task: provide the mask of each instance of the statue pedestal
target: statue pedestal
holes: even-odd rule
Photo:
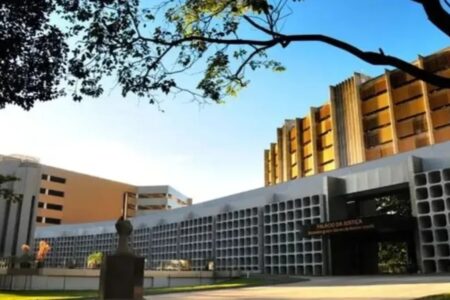
[[[131,254],[116,254],[106,256],[103,261],[100,274],[100,287],[99,289],[100,299],[120,299],[139,300],[143,299],[144,261],[144,257],[137,257]]]

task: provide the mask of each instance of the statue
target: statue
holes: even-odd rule
[[[124,299],[140,300],[143,299],[144,269],[144,258],[136,256],[130,248],[128,244],[128,239],[133,231],[133,227],[131,222],[123,217],[120,217],[115,224],[116,230],[119,237],[118,246],[115,254],[105,256],[101,265],[99,295],[101,300]]]
[[[115,225],[116,230],[119,237],[118,247],[116,251],[116,254],[126,254],[133,255],[133,251],[129,247],[128,243],[128,239],[131,234],[133,230],[133,227],[130,221],[124,219],[122,215],[117,221]]]

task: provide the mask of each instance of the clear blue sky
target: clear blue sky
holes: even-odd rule
[[[250,74],[251,85],[236,98],[231,98],[223,105],[213,104],[201,107],[185,98],[169,99],[162,104],[165,113],[160,112],[156,107],[134,97],[122,98],[118,89],[108,92],[98,99],[88,99],[78,104],[64,98],[48,103],[39,103],[29,113],[15,107],[8,107],[0,111],[0,126],[2,130],[1,154],[19,153],[39,157],[42,163],[134,184],[145,185],[168,184],[199,202],[263,186],[263,151],[276,138],[276,128],[282,124],[284,119],[304,116],[310,106],[318,106],[328,100],[328,86],[344,80],[355,71],[377,76],[383,72],[383,67],[373,67],[337,49],[317,43],[304,43],[269,52],[276,58],[280,59],[287,68],[286,72],[277,74],[265,71]],[[408,60],[414,60],[418,54],[427,55],[450,45],[449,40],[429,23],[418,5],[410,0],[308,0],[300,4],[291,4],[294,14],[287,20],[284,30],[290,33],[323,33],[351,42],[364,49],[375,50],[381,47],[386,53],[396,55]]]

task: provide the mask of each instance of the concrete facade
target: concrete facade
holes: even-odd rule
[[[0,198],[0,257],[5,256],[12,256],[21,252],[20,248],[22,244],[29,244],[33,242],[34,238],[34,234],[37,203],[38,201],[41,166],[36,159],[25,157],[19,157],[15,158],[0,156],[0,174],[5,175],[11,175],[19,179],[16,181],[4,184],[2,187],[10,189],[16,194],[22,195],[22,201],[14,203]]]
[[[383,75],[373,78],[358,73],[338,84],[330,87],[329,101],[321,107],[312,107],[306,116],[292,120],[286,120],[283,126],[277,129],[276,140],[264,153],[264,181],[267,186],[340,168],[385,157],[450,140],[450,90],[438,88],[418,80],[399,70],[386,71]],[[431,72],[444,76],[450,76],[450,47],[426,57],[419,57],[414,64]]]
[[[138,254],[146,257],[146,268],[153,268],[165,260],[190,259],[194,270],[204,270],[208,262],[213,261],[217,271],[237,270],[271,274],[324,275],[333,273],[333,249],[327,237],[305,237],[303,233],[305,226],[348,218],[346,211],[341,209],[343,196],[362,195],[369,196],[380,191],[389,191],[399,186],[407,189],[412,215],[418,222],[414,229],[417,235],[415,254],[421,271],[427,273],[450,271],[449,235],[450,231],[450,141],[403,153],[267,187],[241,193],[170,211],[149,213],[132,219],[135,230],[131,241]],[[75,225],[64,225],[38,229],[35,236],[36,242],[44,238],[53,248],[46,262],[49,266],[61,266],[65,259],[76,257],[78,266],[84,266],[87,255],[94,250],[112,252],[116,245],[114,222],[104,222]]]

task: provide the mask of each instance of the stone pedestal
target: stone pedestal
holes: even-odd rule
[[[103,261],[100,274],[100,287],[99,289],[100,299],[115,299],[132,300],[143,299],[144,262],[144,257],[137,257],[131,254],[116,254],[112,255],[106,256]]]

